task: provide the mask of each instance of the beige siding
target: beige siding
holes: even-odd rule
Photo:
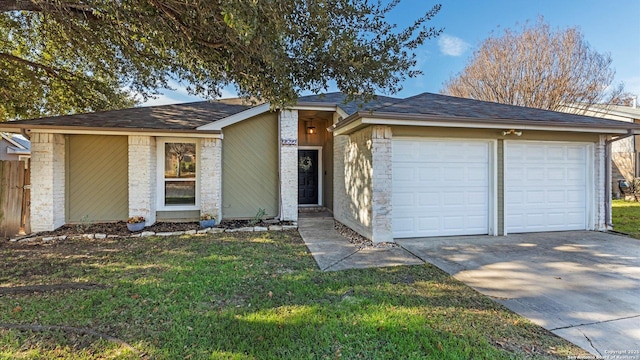
[[[222,153],[222,210],[223,218],[249,218],[254,216],[260,208],[265,209],[268,217],[274,217],[278,215],[278,184],[279,178],[278,171],[279,167],[278,156],[278,126],[277,113],[267,113],[223,128]]]
[[[67,139],[67,167],[66,206],[67,222],[71,223],[85,221],[111,221],[126,220],[128,216],[128,142],[126,136],[69,135]]]

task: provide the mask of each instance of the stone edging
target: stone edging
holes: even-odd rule
[[[10,242],[19,242],[41,240],[44,242],[59,240],[64,240],[68,238],[77,239],[94,239],[117,238],[130,238],[156,236],[171,236],[190,235],[214,233],[221,233],[225,232],[229,233],[238,232],[254,232],[277,231],[295,230],[299,227],[295,224],[293,225],[271,225],[267,227],[262,227],[258,226],[252,227],[246,227],[230,229],[211,227],[198,230],[194,230],[170,232],[162,232],[144,231],[124,236],[118,235],[108,235],[103,233],[53,236],[28,236],[9,239]]]

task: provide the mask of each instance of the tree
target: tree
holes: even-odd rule
[[[608,54],[601,54],[592,49],[577,28],[553,31],[542,18],[533,26],[525,24],[519,33],[506,29],[501,36],[491,36],[482,43],[462,72],[446,81],[442,92],[455,96],[495,102],[557,111],[571,107],[571,112],[582,113],[590,106],[599,103],[608,103],[623,93],[623,84],[611,88],[615,72],[611,67],[612,59]]]
[[[400,0],[393,0],[388,4],[371,4],[366,0],[290,0],[270,1],[180,0],[0,0],[0,118],[15,118],[71,112],[79,109],[123,106],[131,92],[145,99],[155,93],[172,79],[186,85],[190,93],[208,97],[218,96],[222,87],[233,84],[240,95],[269,101],[276,105],[290,104],[301,91],[321,92],[333,84],[345,93],[366,98],[376,92],[392,93],[400,91],[403,79],[417,75],[414,50],[428,39],[437,36],[441,30],[426,27],[426,22],[437,14],[441,5],[435,5],[408,27],[401,30],[384,19]],[[31,94],[35,94],[36,102],[30,103]]]

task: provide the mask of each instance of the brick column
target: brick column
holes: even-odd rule
[[[65,139],[63,134],[32,133],[31,139],[31,192],[30,219],[32,232],[51,231],[65,224],[66,219],[65,208]]]
[[[297,110],[283,110],[279,112],[280,146],[280,204],[281,220],[288,221],[297,221],[298,217],[298,147],[297,143],[298,139],[298,114]]]
[[[146,220],[146,227],[154,224],[156,220],[157,196],[157,173],[156,142],[155,137],[147,136],[132,136],[128,136],[128,167],[129,216],[144,216]]]
[[[207,213],[211,214],[216,218],[218,222],[221,221],[222,212],[221,209],[221,189],[222,183],[221,179],[222,160],[221,139],[213,138],[207,138],[200,141],[200,180],[200,210],[201,214]]]
[[[371,240],[374,242],[393,242],[392,223],[392,133],[390,126],[373,126],[372,131],[372,185],[372,235]]]
[[[601,231],[606,231],[608,227],[607,224],[611,222],[611,209],[607,210],[604,208],[607,206],[611,206],[611,190],[607,193],[605,190],[605,182],[611,183],[611,166],[605,166],[605,153],[606,149],[605,142],[608,138],[604,135],[600,135],[599,139],[594,148],[594,172],[595,200],[595,217],[594,230]],[[612,161],[610,152],[609,154],[609,161]],[[609,219],[606,218],[608,213]]]

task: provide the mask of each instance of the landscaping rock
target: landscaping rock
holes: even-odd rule
[[[105,234],[99,233],[94,235],[95,239],[104,239],[108,236]]]
[[[253,232],[253,227],[243,227],[241,228],[231,229],[227,229],[224,231],[232,233],[233,232]]]
[[[139,235],[142,237],[146,237],[155,235],[155,232],[149,231],[144,231]]]
[[[183,232],[187,235],[195,235],[197,232],[197,230],[190,230]]]
[[[268,231],[268,228],[267,227],[255,226],[253,229],[254,232],[261,232]]]
[[[281,225],[271,225],[267,228],[271,231],[279,231],[283,230],[283,226]]]

